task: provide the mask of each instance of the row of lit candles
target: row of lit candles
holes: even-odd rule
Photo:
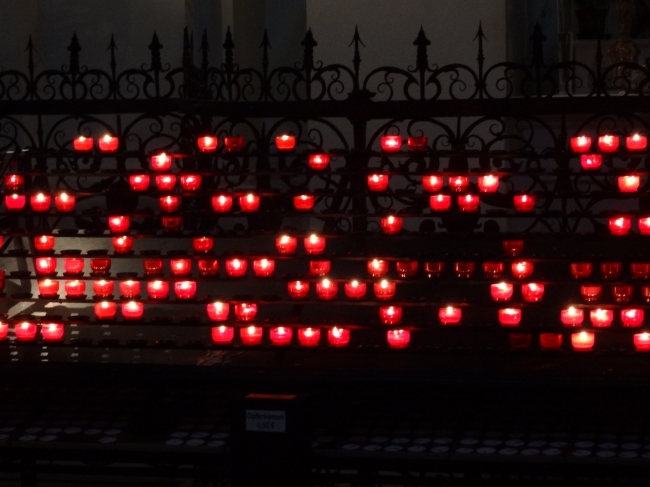
[[[506,282],[500,282],[490,285],[490,295],[494,301],[510,301],[514,293],[514,284]],[[524,302],[537,302],[541,301],[544,295],[545,285],[540,283],[522,284],[521,291]],[[611,285],[611,291],[614,302],[619,303],[626,303],[631,301],[634,293],[634,286],[627,284]],[[603,286],[599,284],[584,284],[580,286],[580,292],[582,299],[586,302],[596,302],[601,299]],[[650,284],[641,286],[642,297],[646,302],[650,302]]]
[[[619,149],[620,141],[620,137],[612,134],[600,135],[596,140],[598,148],[601,152],[610,153],[615,152]],[[641,151],[646,149],[648,144],[647,136],[636,133],[625,138],[625,144],[628,151]],[[574,152],[583,153],[590,151],[592,147],[592,137],[585,135],[580,135],[571,138],[570,141],[571,148]]]

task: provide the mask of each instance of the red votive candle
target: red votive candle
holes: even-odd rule
[[[595,302],[599,300],[601,296],[602,292],[602,285],[581,285],[581,296],[585,302]]]
[[[95,303],[94,307],[94,311],[97,318],[101,320],[114,319],[116,314],[116,303],[109,301],[103,301]]]
[[[121,254],[127,253],[131,251],[133,247],[134,241],[132,237],[128,236],[121,236],[117,237],[112,237],[112,244],[116,253]]]
[[[224,139],[224,145],[226,149],[226,152],[232,153],[233,152],[239,152],[243,150],[245,141],[243,136],[225,136]]]
[[[592,325],[596,328],[601,328],[610,327],[613,321],[614,315],[613,310],[601,309],[595,309],[590,311],[590,318]]]
[[[278,253],[282,255],[290,255],[295,253],[297,248],[297,238],[292,236],[287,235],[283,235],[276,238],[275,242]]]
[[[434,195],[430,196],[429,200],[430,206],[433,211],[448,211],[450,207],[451,203],[451,196],[444,194]]]
[[[121,311],[123,316],[125,320],[137,320],[141,319],[143,315],[144,307],[143,303],[135,301],[130,301],[121,304]]]
[[[245,277],[247,270],[247,262],[245,259],[233,258],[226,260],[226,272],[229,277]]]
[[[57,264],[57,259],[53,257],[37,257],[35,260],[35,270],[37,274],[42,275],[49,275],[55,273]]]
[[[256,277],[269,277],[273,275],[275,267],[275,260],[263,258],[259,259],[253,260],[253,272]]]
[[[309,165],[312,169],[317,170],[323,170],[327,168],[329,164],[330,160],[329,155],[323,154],[311,154],[309,157]]]
[[[512,257],[517,256],[522,254],[524,249],[524,240],[503,240],[502,245],[503,250],[506,256],[510,256]]]
[[[583,154],[580,159],[581,167],[585,170],[597,170],[601,167],[602,163],[602,155],[598,154]]]
[[[436,278],[440,277],[444,274],[445,266],[445,261],[424,261],[424,272],[428,278],[436,277]]]
[[[584,319],[584,313],[582,309],[578,309],[574,307],[570,307],[561,311],[561,321],[564,326],[580,326]]]
[[[94,144],[94,140],[90,137],[80,136],[73,140],[73,145],[74,149],[78,152],[86,152],[92,150]]]
[[[218,145],[218,138],[213,136],[201,136],[197,138],[197,146],[201,152],[214,152]]]
[[[325,249],[326,243],[325,237],[319,236],[316,234],[312,234],[304,239],[304,247],[306,252],[311,255],[323,253]]]
[[[394,348],[399,349],[408,347],[410,340],[410,330],[396,329],[398,330],[391,330],[387,331],[387,341],[390,347],[390,348]]]
[[[640,184],[640,177],[635,175],[626,175],[618,177],[618,185],[621,192],[626,193],[630,193],[637,192]]]
[[[407,144],[410,151],[417,152],[421,152],[426,150],[428,143],[428,138],[425,136],[410,136],[407,140]]]
[[[392,216],[382,217],[380,224],[383,233],[388,234],[397,234],[401,231],[403,222],[401,217]]]
[[[150,298],[154,300],[161,299],[167,299],[169,291],[169,286],[168,282],[160,280],[153,281],[149,281],[147,284],[147,291]]]
[[[367,262],[367,270],[371,277],[380,277],[386,274],[389,269],[389,265],[388,261],[383,260],[379,259],[372,259]]]
[[[14,331],[17,341],[30,341],[34,340],[37,332],[37,326],[35,323],[27,322],[22,322],[14,325]]]
[[[632,275],[633,279],[640,279],[647,280],[650,276],[650,263],[640,263],[631,263],[630,268]]]
[[[619,217],[615,218],[609,218],[609,229],[611,234],[616,236],[620,236],[627,235],[631,228],[631,219],[627,217]]]
[[[231,210],[232,204],[232,198],[230,195],[226,195],[220,194],[222,195],[216,195],[211,198],[212,207],[215,212],[227,212]]]
[[[177,211],[180,205],[180,197],[173,195],[168,195],[159,198],[159,203],[161,211],[164,212],[169,213]]]
[[[184,174],[180,176],[180,183],[182,190],[187,191],[196,191],[200,189],[202,178],[199,174]]]
[[[640,309],[624,309],[620,311],[622,323],[624,327],[638,327],[642,325],[644,318],[644,310]]]
[[[456,325],[460,323],[462,316],[462,309],[450,306],[446,306],[448,307],[440,308],[438,314],[440,322],[444,325]]]
[[[69,193],[62,192],[55,196],[55,206],[58,212],[69,212],[73,211],[76,203],[76,198],[72,195],[67,194]]]
[[[633,341],[636,351],[645,352],[650,351],[650,333],[645,332],[643,333],[634,334]]]
[[[43,235],[34,237],[34,246],[36,251],[50,251],[54,248],[55,242],[55,237],[51,235]]]
[[[459,193],[461,192],[465,192],[469,186],[469,177],[465,176],[454,176],[449,178],[449,186],[451,191]]]
[[[562,338],[562,334],[550,333],[541,333],[539,339],[540,341],[540,345],[543,350],[557,350],[561,349],[563,339]]]
[[[618,262],[604,262],[600,264],[600,268],[603,279],[608,280],[616,280],[620,278],[622,271],[622,263]]]
[[[270,329],[269,333],[269,337],[273,346],[287,346],[291,344],[292,336],[293,335],[291,327],[275,327]]]
[[[143,265],[144,271],[146,276],[152,276],[161,275],[163,272],[163,259],[143,259]]]
[[[0,322],[0,340],[6,340],[8,335],[9,328],[8,323],[4,322]]]
[[[499,282],[501,283],[491,284],[490,288],[491,296],[494,301],[509,301],[513,294],[514,287],[512,284],[504,282]]]
[[[45,212],[49,210],[50,205],[51,201],[51,197],[49,195],[42,193],[38,193],[38,194],[30,196],[30,204],[33,211],[40,212]]]
[[[205,237],[194,237],[192,240],[192,245],[195,252],[200,253],[205,253],[209,252],[213,249],[214,243],[214,237],[203,236]]]
[[[9,174],[4,177],[4,183],[7,190],[12,191],[17,191],[21,190],[24,184],[24,179],[22,175],[16,174]]]
[[[170,259],[170,269],[173,276],[187,276],[191,274],[192,268],[192,260],[185,258],[181,258],[177,259]]]
[[[366,293],[366,284],[357,280],[353,280],[344,284],[344,291],[346,296],[350,299],[360,299],[364,297]]]
[[[208,316],[211,321],[227,321],[230,307],[228,303],[216,301],[207,305],[207,310]]]
[[[152,170],[157,172],[170,171],[172,164],[172,157],[164,152],[159,154],[153,155],[151,158],[151,164]]]
[[[454,270],[456,277],[461,278],[471,278],[475,270],[475,262],[454,262]]]
[[[275,142],[276,148],[280,151],[290,151],[294,149],[296,145],[296,138],[292,135],[284,134],[276,137]]]
[[[119,283],[119,287],[122,298],[130,299],[134,298],[140,294],[141,288],[140,281],[128,280],[127,281],[123,281]]]
[[[641,151],[647,149],[647,137],[638,133],[633,135],[626,137],[626,146],[629,151]]]
[[[330,300],[335,298],[337,294],[338,290],[338,284],[328,279],[324,279],[316,284],[316,292],[319,299],[324,300]]]
[[[389,182],[389,175],[385,174],[372,174],[367,176],[367,183],[370,191],[377,192],[385,191],[387,189]]]
[[[117,151],[119,143],[118,137],[113,137],[107,134],[102,137],[98,140],[98,145],[101,152],[113,152]]]
[[[385,135],[381,137],[381,147],[384,152],[396,152],[400,150],[402,143],[401,137],[396,135]]]
[[[304,194],[300,195],[294,196],[293,201],[294,206],[296,210],[301,211],[306,211],[311,210],[314,206],[315,200],[314,195]]]
[[[399,306],[383,306],[379,308],[379,313],[381,322],[386,325],[391,325],[400,323],[402,316],[402,308]]]
[[[64,284],[65,293],[68,298],[79,298],[84,295],[85,289],[85,282],[78,280],[67,280]]]
[[[491,174],[486,175],[478,177],[478,185],[480,192],[485,193],[493,193],[498,190],[499,182],[499,177]]]
[[[468,195],[458,196],[458,204],[461,211],[466,212],[473,212],[478,211],[480,203],[480,198],[476,195],[466,194]]]
[[[239,204],[242,212],[254,212],[258,210],[260,204],[260,200],[259,196],[250,193],[245,196],[239,197]]]
[[[443,177],[436,175],[428,175],[423,177],[422,181],[423,189],[429,192],[434,192],[438,191],[442,188],[443,184]]]
[[[64,325],[60,323],[43,323],[41,326],[41,334],[44,341],[49,342],[53,342],[62,341],[64,334]]]
[[[350,340],[350,330],[338,327],[333,327],[328,330],[328,339],[330,346],[336,347],[340,347],[347,346]]]
[[[64,269],[65,273],[72,275],[79,275],[83,273],[84,267],[84,258],[64,258]]]
[[[309,262],[309,273],[313,276],[322,276],[326,275],[330,272],[331,268],[331,262],[328,260],[314,260]]]
[[[240,329],[240,337],[242,341],[243,345],[252,346],[260,344],[262,339],[263,333],[263,328],[254,326],[248,326]]]
[[[115,233],[120,233],[127,232],[129,228],[130,224],[130,217],[126,216],[110,216],[108,220],[109,227],[111,231]]]
[[[379,282],[374,282],[373,287],[374,293],[376,298],[380,300],[386,300],[390,299],[394,296],[396,291],[396,284],[385,279],[384,279]]]
[[[544,284],[535,283],[522,284],[522,295],[525,302],[540,302],[544,296],[545,288]]]
[[[39,280],[38,283],[39,293],[42,298],[55,298],[58,296],[59,286],[59,282],[55,280],[46,279],[44,280]]]
[[[528,261],[519,261],[511,263],[511,269],[513,276],[519,279],[524,279],[529,277],[533,274],[534,270],[534,266],[532,262]]]
[[[504,266],[503,262],[484,262],[482,265],[484,277],[490,279],[496,279],[500,278],[504,270]]]
[[[619,137],[612,135],[604,135],[599,137],[598,138],[598,146],[601,152],[614,152],[618,150],[619,142]]]
[[[211,337],[214,344],[220,345],[224,345],[229,344],[233,341],[234,337],[234,327],[220,326],[212,327],[211,332]]]
[[[581,279],[588,278],[592,273],[593,267],[590,262],[572,262],[570,265],[570,269],[572,276],[576,279]]]
[[[514,350],[520,350],[529,349],[532,344],[532,335],[528,333],[509,333],[509,341],[510,347]]]
[[[257,313],[257,305],[253,303],[236,303],[234,307],[235,314],[237,321],[241,321],[246,322],[255,320]]]
[[[5,203],[7,210],[14,211],[23,209],[25,205],[26,199],[25,195],[21,194],[15,194],[5,195]]]
[[[415,277],[417,273],[418,267],[418,261],[405,260],[407,261],[396,261],[396,270],[400,278],[408,278]]]
[[[300,346],[307,347],[313,347],[318,346],[320,339],[321,333],[319,328],[313,328],[310,327],[306,328],[300,328],[298,331],[298,338]]]
[[[570,140],[571,147],[574,152],[581,153],[586,152],[590,149],[592,142],[591,137],[580,135],[582,136],[572,137]]]
[[[93,291],[95,296],[104,298],[108,297],[112,295],[114,291],[114,282],[111,280],[99,280],[93,282]]]
[[[521,309],[511,308],[505,308],[498,311],[498,316],[500,325],[506,327],[518,327],[520,323],[521,319]]]
[[[195,281],[178,281],[174,283],[174,291],[177,299],[194,299],[196,293],[197,285]]]
[[[585,352],[592,351],[595,343],[595,337],[594,333],[582,331],[583,332],[575,333],[571,334],[571,343],[574,351]]]
[[[629,302],[632,297],[633,293],[633,286],[629,285],[613,285],[612,288],[612,295],[616,303],[622,303]]]
[[[517,212],[530,212],[534,211],[536,201],[535,197],[531,195],[518,195],[514,197],[514,207]]]
[[[297,280],[298,281],[292,281],[287,283],[287,288],[290,299],[307,299],[309,295],[310,286],[309,282]]]
[[[166,174],[162,175],[155,175],[155,183],[158,190],[163,191],[169,191],[173,190],[176,184],[177,179],[175,175],[171,174]]]
[[[145,174],[135,174],[129,176],[129,183],[133,191],[144,191],[148,189],[150,182],[150,176]]]

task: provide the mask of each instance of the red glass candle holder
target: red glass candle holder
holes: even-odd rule
[[[4,322],[0,322],[0,340],[6,340],[8,336],[9,327],[8,323]]]
[[[130,299],[134,298],[140,294],[141,289],[141,285],[139,281],[127,280],[128,281],[123,281],[119,283],[119,288],[122,298]]]
[[[622,263],[618,262],[604,262],[600,264],[601,274],[604,280],[617,280],[620,278],[622,271]]]
[[[38,212],[45,212],[49,210],[51,199],[50,195],[42,193],[38,193],[30,196],[30,205],[33,211]]]
[[[582,309],[578,309],[574,307],[569,307],[569,308],[561,310],[560,317],[561,317],[561,321],[564,326],[573,327],[581,325],[584,319],[584,312]]]
[[[121,236],[117,237],[112,237],[112,244],[114,248],[115,253],[120,254],[124,254],[129,252],[133,249],[134,242],[133,238],[129,236]]]
[[[329,155],[323,154],[311,154],[309,157],[309,166],[314,170],[323,170],[327,168],[329,164],[330,160]]]
[[[366,284],[357,280],[353,280],[344,284],[344,292],[346,296],[350,299],[361,299],[365,296],[367,288]]]
[[[240,152],[243,150],[245,141],[243,136],[225,136],[224,139],[224,145],[227,153]]]
[[[467,278],[467,279],[471,278],[474,273],[475,269],[475,262],[468,262],[464,261],[462,262],[454,262],[454,272],[457,278]]]
[[[250,193],[245,196],[239,197],[239,204],[242,212],[254,212],[258,211],[260,204],[260,197],[254,194]]]
[[[609,218],[609,230],[611,234],[619,236],[623,235],[627,235],[632,227],[632,220],[626,217],[621,216],[616,218]]]
[[[309,282],[305,281],[296,280],[287,283],[287,289],[290,299],[307,299],[309,295],[310,286]]]
[[[237,321],[246,322],[255,320],[257,313],[257,305],[253,303],[236,303],[234,307],[235,316]]]
[[[158,190],[163,191],[169,191],[173,190],[176,184],[177,179],[176,175],[170,174],[165,174],[161,175],[155,175],[155,183]]]
[[[601,152],[606,152],[608,153],[617,151],[619,146],[619,137],[614,135],[607,134],[602,136],[598,137],[598,146]]]
[[[391,330],[387,331],[387,341],[390,347],[391,348],[400,349],[407,348],[409,344],[410,340],[410,330],[396,329],[398,330]]]
[[[335,298],[337,294],[338,290],[338,284],[335,282],[328,279],[324,279],[316,284],[316,292],[319,299],[324,300],[331,300]]]
[[[462,312],[461,308],[450,306],[439,309],[438,316],[440,321],[442,325],[457,325],[460,323],[462,316]]]
[[[396,291],[396,284],[385,279],[384,279],[379,282],[374,282],[373,287],[374,293],[376,298],[380,300],[388,300],[393,298]],[[365,294],[365,288],[364,291]]]
[[[171,213],[177,211],[180,205],[180,197],[173,195],[168,195],[159,198],[159,204],[161,212]]]
[[[191,274],[192,268],[192,260],[185,258],[179,258],[177,259],[170,259],[170,269],[173,276],[187,276]]]
[[[7,210],[11,211],[15,211],[22,210],[25,206],[26,198],[24,194],[18,194],[14,193],[14,194],[5,195],[5,203]]]
[[[331,347],[343,347],[348,345],[350,340],[350,330],[348,329],[337,327],[333,327],[328,330],[328,341]]]
[[[534,270],[534,266],[532,262],[528,261],[519,261],[511,263],[511,269],[513,276],[519,279],[525,279],[529,277],[533,274]]]
[[[592,263],[588,262],[572,262],[570,265],[570,269],[572,276],[576,279],[584,279],[590,277],[592,273],[593,269]]]
[[[219,266],[217,259],[199,259],[197,265],[200,276],[213,276],[218,274]]]
[[[192,245],[195,252],[200,253],[205,253],[209,252],[213,249],[214,245],[214,238],[205,236],[203,237],[194,237],[192,240]]]
[[[216,195],[211,198],[212,207],[215,212],[227,212],[231,210],[232,206],[232,197],[229,195],[220,194],[222,195]]]
[[[99,280],[93,282],[93,291],[95,296],[105,298],[111,296],[114,292],[114,282],[111,280]]]
[[[521,309],[511,308],[503,308],[498,311],[498,317],[500,325],[504,327],[518,327],[520,323],[522,314]]]
[[[40,297],[45,298],[54,298],[58,297],[59,286],[59,282],[55,280],[46,279],[38,281],[38,286]]]
[[[504,270],[504,266],[503,262],[484,262],[482,265],[484,277],[490,279],[497,279],[501,277]]]
[[[180,231],[182,227],[183,221],[182,217],[178,216],[166,216],[162,218],[162,225],[164,232],[168,233],[172,232],[176,232]]]
[[[417,276],[418,266],[418,261],[406,260],[402,261],[396,261],[396,269],[397,273],[400,278],[411,278]]]
[[[87,152],[92,150],[94,145],[94,141],[92,137],[79,136],[73,140],[73,146],[75,151],[80,152]]]
[[[211,332],[211,337],[214,344],[219,345],[226,345],[232,343],[234,336],[234,328],[232,327],[221,325],[223,326],[218,326],[212,327]]]
[[[35,339],[37,331],[37,327],[36,323],[28,322],[22,322],[14,325],[14,331],[17,341],[31,341]]]
[[[204,135],[206,136],[201,136],[197,138],[197,146],[201,152],[212,152],[216,151],[218,144],[218,138],[210,135]]]
[[[383,233],[391,235],[396,234],[400,232],[402,228],[403,222],[402,218],[391,215],[386,217],[381,218],[380,225]]]
[[[155,276],[163,274],[163,259],[152,258],[154,259],[143,259],[143,266],[144,272],[146,276]]]
[[[326,238],[315,234],[312,234],[304,239],[304,246],[306,253],[311,255],[320,254],[324,252],[326,245]]]
[[[394,135],[385,135],[381,137],[381,147],[384,152],[396,152],[400,150],[402,144],[402,140],[400,136]]]
[[[449,211],[451,204],[451,196],[444,194],[434,195],[430,196],[429,200],[430,206],[433,211]]]
[[[646,149],[648,144],[647,136],[636,133],[630,136],[626,137],[626,146],[629,151],[642,151]]]
[[[226,259],[226,264],[225,266],[227,275],[230,277],[245,277],[247,270],[247,261],[244,259],[236,258]]]
[[[9,174],[4,177],[4,182],[5,186],[8,191],[17,191],[21,190],[24,184],[24,179],[22,175],[16,174]]]
[[[444,180],[442,176],[434,175],[428,175],[423,177],[422,181],[423,189],[429,192],[434,192],[438,191],[442,188]]]
[[[624,327],[639,327],[643,324],[644,316],[644,309],[623,309],[620,313],[622,322]]]
[[[97,319],[102,320],[109,320],[115,318],[117,306],[115,302],[109,301],[102,301],[100,302],[96,302],[94,306],[94,311]]]
[[[83,296],[85,292],[85,281],[75,280],[67,280],[64,284],[65,293],[68,298],[79,298]]]
[[[304,194],[300,195],[294,196],[293,200],[294,208],[299,211],[308,211],[314,208],[315,200],[314,195]]]
[[[64,336],[64,325],[60,323],[43,323],[41,326],[41,334],[45,342],[55,342],[62,341]]]
[[[44,252],[53,250],[55,243],[55,237],[51,235],[43,235],[34,237],[34,246],[36,251]]]
[[[595,344],[595,335],[594,333],[582,331],[583,332],[575,333],[571,334],[571,343],[574,351],[581,352],[587,352],[592,351]]]
[[[184,174],[180,176],[180,183],[182,190],[187,191],[196,191],[200,189],[202,181],[201,175],[195,174]]]
[[[250,346],[258,345],[262,342],[263,331],[262,327],[250,326],[240,329],[240,337],[242,341],[243,345]]]
[[[84,266],[84,258],[64,258],[64,270],[66,274],[73,275],[79,275],[83,274]]]
[[[635,175],[627,175],[618,177],[618,186],[620,191],[624,193],[630,193],[637,192],[640,185],[640,177]]]
[[[632,297],[634,288],[630,285],[612,285],[612,295],[616,303],[625,303],[630,301]]]
[[[367,183],[370,191],[376,192],[380,192],[384,191],[388,188],[389,182],[389,175],[385,174],[372,174],[367,176]]]
[[[563,339],[562,334],[552,333],[541,333],[539,339],[542,350],[560,350],[562,346]]]
[[[522,285],[522,295],[525,302],[529,302],[533,303],[542,301],[544,295],[545,289],[544,284],[538,283],[530,283]]]
[[[194,281],[178,281],[174,283],[174,291],[177,299],[185,300],[194,299],[196,294],[197,287],[197,283]]]
[[[367,270],[371,277],[380,277],[388,273],[389,267],[389,262],[384,260],[378,259],[372,259],[367,262]]]
[[[445,267],[445,261],[425,261],[423,266],[425,274],[429,278],[437,278],[441,277],[444,273]]]
[[[145,174],[134,174],[129,176],[129,184],[132,190],[137,191],[144,191],[148,189],[150,182],[150,176]]]
[[[35,260],[35,270],[37,274],[42,275],[50,275],[56,273],[57,259],[53,257],[37,257]]]
[[[221,302],[217,301],[218,302],[209,303],[207,306],[207,310],[208,316],[211,321],[215,321],[219,322],[228,320],[228,318],[230,307],[228,303]]]
[[[458,193],[464,192],[468,189],[469,185],[469,177],[465,176],[454,176],[449,178],[449,186],[451,191]]]
[[[535,196],[531,195],[518,195],[514,197],[514,207],[517,212],[530,212],[534,211],[535,207],[536,200]]]
[[[297,238],[292,236],[287,235],[283,235],[276,238],[275,242],[278,253],[282,255],[291,255],[295,253],[297,248]]]
[[[293,334],[291,327],[275,327],[270,329],[269,333],[269,337],[273,346],[290,346]]]
[[[121,304],[121,311],[122,315],[125,320],[140,320],[143,316],[144,308],[144,304],[140,302],[134,301],[129,301]]]
[[[298,338],[300,346],[307,347],[314,347],[319,345],[320,338],[321,332],[319,328],[313,328],[310,327],[306,328],[300,328],[298,331]]]
[[[601,309],[595,309],[590,311],[590,320],[594,328],[601,328],[610,327],[613,321],[614,314],[613,310]]]
[[[497,192],[499,184],[499,176],[490,174],[486,175],[478,177],[478,185],[480,192],[485,193],[493,193]]]
[[[582,298],[586,302],[597,302],[601,298],[602,290],[602,285],[582,285],[580,289]]]
[[[172,157],[164,152],[159,154],[153,155],[151,158],[151,167],[153,171],[160,172],[169,171],[172,166]]]
[[[400,323],[402,316],[402,306],[383,306],[379,308],[379,314],[381,322],[386,325],[391,325]]]
[[[636,351],[642,352],[646,352],[650,351],[650,333],[646,332],[634,334],[633,341]]]
[[[119,146],[119,138],[107,134],[102,137],[98,140],[98,145],[101,152],[107,153],[116,152]]]
[[[575,152],[579,153],[583,153],[589,151],[592,145],[592,141],[591,137],[582,135],[580,136],[570,138],[571,149]]]
[[[155,300],[160,300],[168,298],[169,290],[169,283],[165,281],[159,280],[149,281],[147,284],[147,291],[150,299]]]
[[[315,276],[321,276],[321,277],[326,275],[330,272],[331,268],[331,261],[327,260],[313,260],[309,262],[309,271],[310,275]]]
[[[640,233],[643,235],[650,235],[650,217],[643,217],[645,218],[640,218],[638,222]]]
[[[506,256],[514,257],[522,254],[524,249],[524,240],[503,240],[502,244],[502,248]]]
[[[127,216],[110,216],[108,219],[109,229],[110,227],[111,232],[119,233],[127,232],[129,228],[130,224],[130,218]]]
[[[516,350],[520,350],[529,349],[532,344],[532,335],[528,333],[509,333],[509,342],[511,349]]]
[[[583,154],[580,159],[581,167],[585,170],[598,170],[602,165],[602,155],[598,154]]]
[[[490,289],[491,296],[494,301],[509,301],[513,294],[514,287],[511,283],[501,282],[499,283],[491,284]]]
[[[428,138],[425,136],[410,136],[407,140],[407,144],[410,151],[415,152],[421,152],[426,150],[428,143]]]
[[[642,263],[636,262],[638,263],[631,263],[630,268],[633,279],[640,279],[647,280],[650,276],[650,263]]]
[[[480,198],[476,195],[468,194],[466,195],[458,196],[458,206],[462,212],[475,212],[479,210],[480,202]]]
[[[253,272],[256,277],[270,277],[274,274],[275,266],[275,261],[271,259],[263,258],[259,259],[253,260]]]
[[[76,198],[72,195],[67,194],[69,193],[62,192],[55,196],[55,207],[58,212],[69,212],[73,211],[76,203]]]
[[[295,149],[296,143],[296,139],[294,135],[283,134],[275,138],[275,142],[276,148],[280,151],[290,151]]]

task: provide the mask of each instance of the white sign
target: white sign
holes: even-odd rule
[[[277,432],[282,433],[286,432],[286,412],[282,410],[246,410],[246,431],[267,432]]]

